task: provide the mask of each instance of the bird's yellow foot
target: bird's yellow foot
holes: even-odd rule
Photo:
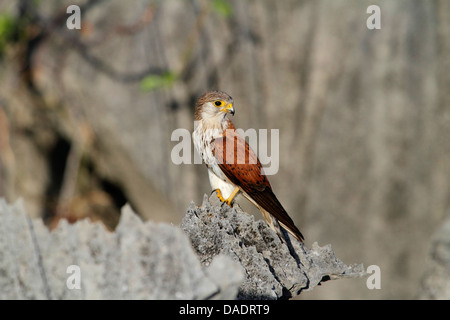
[[[229,205],[231,207],[232,207],[231,202],[232,204],[233,198],[229,197],[226,201],[225,199],[225,203]]]
[[[215,191],[216,191],[217,196],[220,200],[222,202],[226,202],[226,201],[222,196],[220,189],[216,189]]]
[[[240,190],[237,186],[232,193],[225,202],[231,207],[233,206],[231,204],[233,200]]]
[[[222,195],[220,189],[215,189],[217,197],[219,198],[222,203],[226,203],[227,204],[231,207],[232,207],[232,202],[235,197],[240,190],[240,189],[236,187],[235,189],[229,197],[225,200]]]

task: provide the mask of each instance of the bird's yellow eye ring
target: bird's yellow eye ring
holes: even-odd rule
[[[215,106],[219,107],[223,105],[225,103],[223,101],[219,100],[218,100],[214,102]]]

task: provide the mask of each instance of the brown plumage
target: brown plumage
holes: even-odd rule
[[[218,91],[210,91],[203,95],[196,101],[195,118],[199,123],[193,135],[194,139],[194,144],[208,167],[212,189],[219,190],[218,195],[227,195],[227,199],[221,198],[230,205],[237,192],[241,192],[250,201],[260,209],[266,222],[273,229],[283,238],[280,228],[280,225],[297,239],[303,241],[303,236],[283,207],[273,192],[269,181],[257,156],[248,144],[237,132],[232,122],[226,116],[228,112],[234,114],[233,100],[228,94]],[[222,101],[221,105],[217,107],[218,101]]]

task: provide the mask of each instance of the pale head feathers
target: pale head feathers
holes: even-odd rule
[[[201,120],[206,120],[206,118],[214,118],[218,120],[223,120],[227,113],[221,110],[221,109],[214,105],[214,101],[222,101],[226,104],[233,104],[233,100],[231,96],[224,92],[220,91],[209,91],[198,97],[195,107],[194,119],[198,121]]]

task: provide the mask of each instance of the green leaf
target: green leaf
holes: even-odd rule
[[[233,9],[230,3],[226,0],[211,0],[212,7],[215,12],[225,17],[226,18],[230,17],[233,13]]]
[[[16,29],[17,24],[15,18],[9,14],[3,13],[4,14],[0,14],[0,54],[2,53],[6,45],[11,39]]]
[[[165,87],[171,86],[177,79],[177,77],[173,72],[169,71],[159,75],[151,75],[147,76],[141,80],[140,85],[141,90],[145,91],[149,91],[159,89]]]

